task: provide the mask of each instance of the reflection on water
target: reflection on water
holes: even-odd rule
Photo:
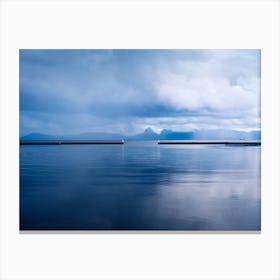
[[[199,145],[158,145],[154,142],[127,142],[123,145],[78,145],[20,146],[20,229],[25,230],[87,230],[195,230],[260,230],[260,147],[256,146],[235,147],[220,145],[215,146]]]

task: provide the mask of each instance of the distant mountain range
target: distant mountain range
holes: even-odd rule
[[[90,132],[86,133],[63,136],[64,135],[52,135],[37,133],[32,133],[21,137],[20,140],[118,140],[122,139],[127,140],[242,140],[261,140],[261,131],[252,131],[248,132],[232,130],[197,130],[186,132],[175,131],[164,129],[159,133],[157,133],[150,128],[148,128],[142,133],[131,136],[127,136],[115,133]]]

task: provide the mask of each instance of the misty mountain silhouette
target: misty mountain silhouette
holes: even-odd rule
[[[127,136],[116,133],[90,132],[78,134],[70,135],[52,135],[37,133],[32,133],[21,137],[20,140],[118,140],[122,139],[127,140],[238,140],[242,139],[247,140],[261,140],[261,131],[252,131],[248,132],[232,130],[197,130],[184,132],[180,131],[175,131],[164,129],[160,133],[156,133],[152,128],[148,127],[142,133],[131,136]]]

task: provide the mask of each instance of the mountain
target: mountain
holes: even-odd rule
[[[21,137],[20,140],[58,140],[57,136],[44,134],[38,133],[32,133]]]
[[[159,138],[159,134],[157,134],[154,130],[153,132],[152,128],[148,127],[148,128],[143,131],[145,132],[132,136],[124,136],[123,139],[128,140],[158,140]]]
[[[159,140],[190,140],[194,139],[194,133],[192,132],[177,132],[170,130],[163,129],[159,136]]]
[[[89,132],[91,133],[85,133],[74,135],[67,136],[67,137],[63,139],[67,140],[119,140],[123,139],[123,136],[121,134],[113,133],[94,132]]]
[[[252,131],[248,132],[232,130],[198,130],[194,132],[194,139],[199,140],[226,140],[224,139],[231,140],[260,140],[261,138],[261,132],[259,131]]]
[[[124,137],[120,134],[109,133],[95,132],[91,132],[89,133],[84,133],[72,135],[66,135],[62,136],[54,135],[49,135],[37,133],[32,133],[21,137],[20,139],[23,140],[120,140]]]
[[[240,139],[249,140],[261,140],[261,131],[252,131],[248,132],[231,130],[199,130],[191,131],[187,132],[175,131],[164,129],[159,134],[155,132],[152,128],[149,127],[142,133],[131,136],[126,136],[116,133],[111,133],[93,132],[77,134],[73,135],[61,136],[50,135],[37,133],[32,133],[21,137],[20,140],[122,140],[120,139],[129,140],[242,140]]]

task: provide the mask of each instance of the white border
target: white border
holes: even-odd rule
[[[1,119],[1,227],[1,272],[0,279],[183,279],[280,279],[279,265],[280,261],[279,173],[279,69],[279,2],[270,0],[222,1],[122,1],[27,1],[1,0]],[[256,48],[262,51],[262,234],[67,234],[20,234],[18,230],[18,101],[18,52],[19,48]]]

